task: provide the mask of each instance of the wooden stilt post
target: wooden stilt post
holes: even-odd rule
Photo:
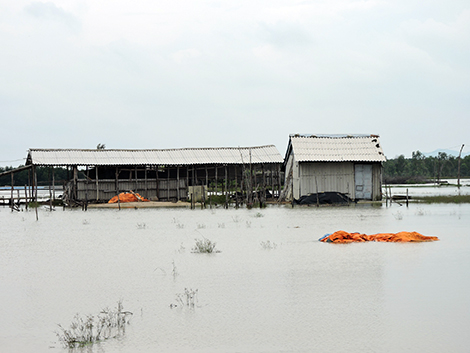
[[[28,201],[31,200],[31,194],[32,196],[31,190],[32,186],[31,169],[32,168],[28,169],[28,187],[29,191],[27,192],[25,192],[27,197],[26,201],[28,205]]]
[[[225,208],[228,209],[228,176],[227,165],[225,165]]]
[[[186,166],[186,188],[187,198],[189,199],[190,196],[189,191],[189,166]]]
[[[196,199],[195,194],[196,196],[195,187],[197,184],[197,178],[195,174],[195,165],[193,165],[192,168],[192,180],[193,192],[192,196],[193,202],[193,209],[195,209]]]
[[[218,168],[219,167],[215,166],[215,193],[216,197],[218,193]]]
[[[37,194],[37,177],[36,168],[34,165],[32,168],[32,190],[33,202],[36,202],[35,206],[36,221],[38,221],[38,213]]]
[[[317,207],[319,207],[319,200],[318,189],[317,178],[315,175],[315,183],[316,189],[316,193]]]
[[[160,191],[159,178],[159,168],[157,164],[156,169],[156,196],[158,200],[160,200],[160,196],[159,191]]]
[[[38,202],[38,190],[37,173],[36,168],[34,168],[34,199],[35,202]]]
[[[13,212],[14,206],[14,197],[13,193],[14,187],[14,174],[12,171],[11,176],[11,193],[10,204],[11,212]]]
[[[192,165],[191,176],[191,184],[192,188],[191,197],[191,209],[195,209],[195,186],[194,169],[194,165]]]
[[[266,180],[265,169],[264,164],[261,165],[262,171],[262,194],[260,198],[260,208],[264,207],[265,206],[266,198]]]
[[[49,201],[50,211],[52,211],[52,198],[51,181],[52,177],[51,173],[51,169],[49,168],[48,172],[49,176],[48,174],[49,184],[48,182],[49,186]]]
[[[95,166],[96,176],[95,174],[96,180],[95,178],[96,188],[96,201],[98,201],[100,200],[99,183],[99,170],[98,166]]]
[[[26,183],[24,188],[25,194],[25,208],[27,211],[28,207],[28,195],[27,190],[27,186]]]
[[[205,184],[203,192],[204,200],[204,208],[208,207],[206,205],[207,200],[206,199],[206,192],[208,192],[208,183],[209,185],[208,176],[208,169],[206,164],[205,167]]]
[[[55,194],[55,170],[53,166],[52,168],[52,185],[53,201],[57,200],[56,199]]]
[[[170,201],[170,169],[167,165],[167,200]]]
[[[272,166],[271,166],[270,171],[270,175],[271,181],[270,179],[271,188],[272,198],[274,201],[274,188],[273,173],[274,175],[273,170]]]
[[[464,144],[462,144],[462,145],[459,152],[458,159],[458,177],[457,186],[460,192],[460,186],[461,188],[460,181],[460,176],[461,160],[461,154],[464,147]]]
[[[115,192],[117,196],[119,193],[119,187],[118,183],[119,185],[118,177],[119,175],[118,168],[116,165],[115,170]]]
[[[138,193],[140,193],[138,192],[142,190],[139,190],[139,185],[137,181],[137,166],[135,166],[134,169],[134,190],[135,188],[134,192]]]
[[[180,199],[180,168],[181,167],[177,166],[177,176],[176,180],[177,184],[177,201],[181,200]]]
[[[144,173],[145,173],[144,178],[144,184],[145,192],[144,197],[148,199],[149,199],[148,186],[147,174],[148,170],[148,166],[146,165],[145,164]]]
[[[73,192],[74,196],[74,200],[77,200],[78,198],[78,192],[77,188],[78,178],[78,168],[79,167],[75,166],[73,168],[73,182],[74,190]]]
[[[238,169],[237,165],[234,165],[235,181],[235,194],[234,192],[235,198],[235,208],[238,209],[238,175]]]
[[[251,147],[249,150],[249,162],[250,170],[249,189],[248,204],[250,208],[253,206],[253,173],[252,158]]]
[[[85,175],[86,173],[85,190],[85,202],[88,202],[88,194],[89,178],[89,171],[88,166],[86,166]]]

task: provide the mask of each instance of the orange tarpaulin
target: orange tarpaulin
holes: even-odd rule
[[[129,202],[134,202],[145,201],[149,201],[137,193],[120,193],[119,196],[119,202],[124,202],[122,203]],[[109,200],[108,203],[117,203],[118,201],[118,196],[115,196]]]
[[[385,242],[415,242],[436,241],[440,239],[434,236],[425,236],[419,233],[415,232],[405,232],[405,231],[397,233],[381,233],[370,235],[363,234],[359,233],[351,233],[344,231],[340,230],[332,234],[328,234],[318,240],[325,242],[341,243],[360,242],[370,241]]]

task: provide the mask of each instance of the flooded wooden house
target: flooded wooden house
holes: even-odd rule
[[[193,196],[206,197],[208,193],[228,196],[236,193],[245,195],[247,191],[254,192],[268,189],[273,197],[279,195],[283,179],[281,175],[282,157],[274,145],[249,147],[195,148],[132,150],[116,149],[30,149],[28,155],[26,164],[34,168],[40,166],[68,168],[70,177],[64,188],[63,200],[69,203],[105,202],[121,192],[133,191],[150,200],[174,201],[188,200]]]
[[[338,192],[346,195],[353,200],[382,200],[381,188],[382,184],[382,165],[386,160],[379,139],[379,135],[309,135],[291,134],[289,138],[289,142],[284,161],[285,173],[285,194],[287,200],[298,199],[302,196],[327,192]]]

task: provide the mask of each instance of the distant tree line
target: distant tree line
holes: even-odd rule
[[[60,167],[36,167],[36,170],[38,185],[49,185],[49,183],[52,179],[52,168],[54,172],[54,177],[55,185],[60,185],[69,179],[67,169]],[[14,173],[14,185],[19,186],[30,185],[29,177],[31,179],[31,171],[29,168],[28,170],[24,170]],[[11,175],[4,175],[0,177],[0,186],[11,186]],[[0,174],[6,171],[17,169],[10,166],[11,167],[0,167]]]
[[[384,164],[384,182],[388,184],[399,183],[412,183],[430,181],[438,181],[444,178],[458,178],[458,158],[440,151],[437,156],[424,156],[420,151],[412,152],[412,158],[405,158],[403,154],[396,158],[387,160]],[[470,154],[465,157],[461,158],[460,169],[460,174],[461,178],[470,177]]]

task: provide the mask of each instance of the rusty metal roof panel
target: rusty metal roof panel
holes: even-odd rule
[[[182,165],[205,164],[238,164],[250,162],[250,150],[251,152],[251,163],[283,163],[282,157],[274,145],[267,146],[247,147],[215,148],[195,148],[148,150],[115,150],[105,149],[101,150],[71,149],[30,149],[27,160],[27,164],[39,165],[62,166],[71,165],[84,166],[111,165],[115,166],[120,165]]]
[[[300,162],[341,162],[345,161],[362,162],[384,162],[386,159],[381,146],[378,135],[344,136],[335,136],[291,135],[289,144],[294,154],[296,160]]]

